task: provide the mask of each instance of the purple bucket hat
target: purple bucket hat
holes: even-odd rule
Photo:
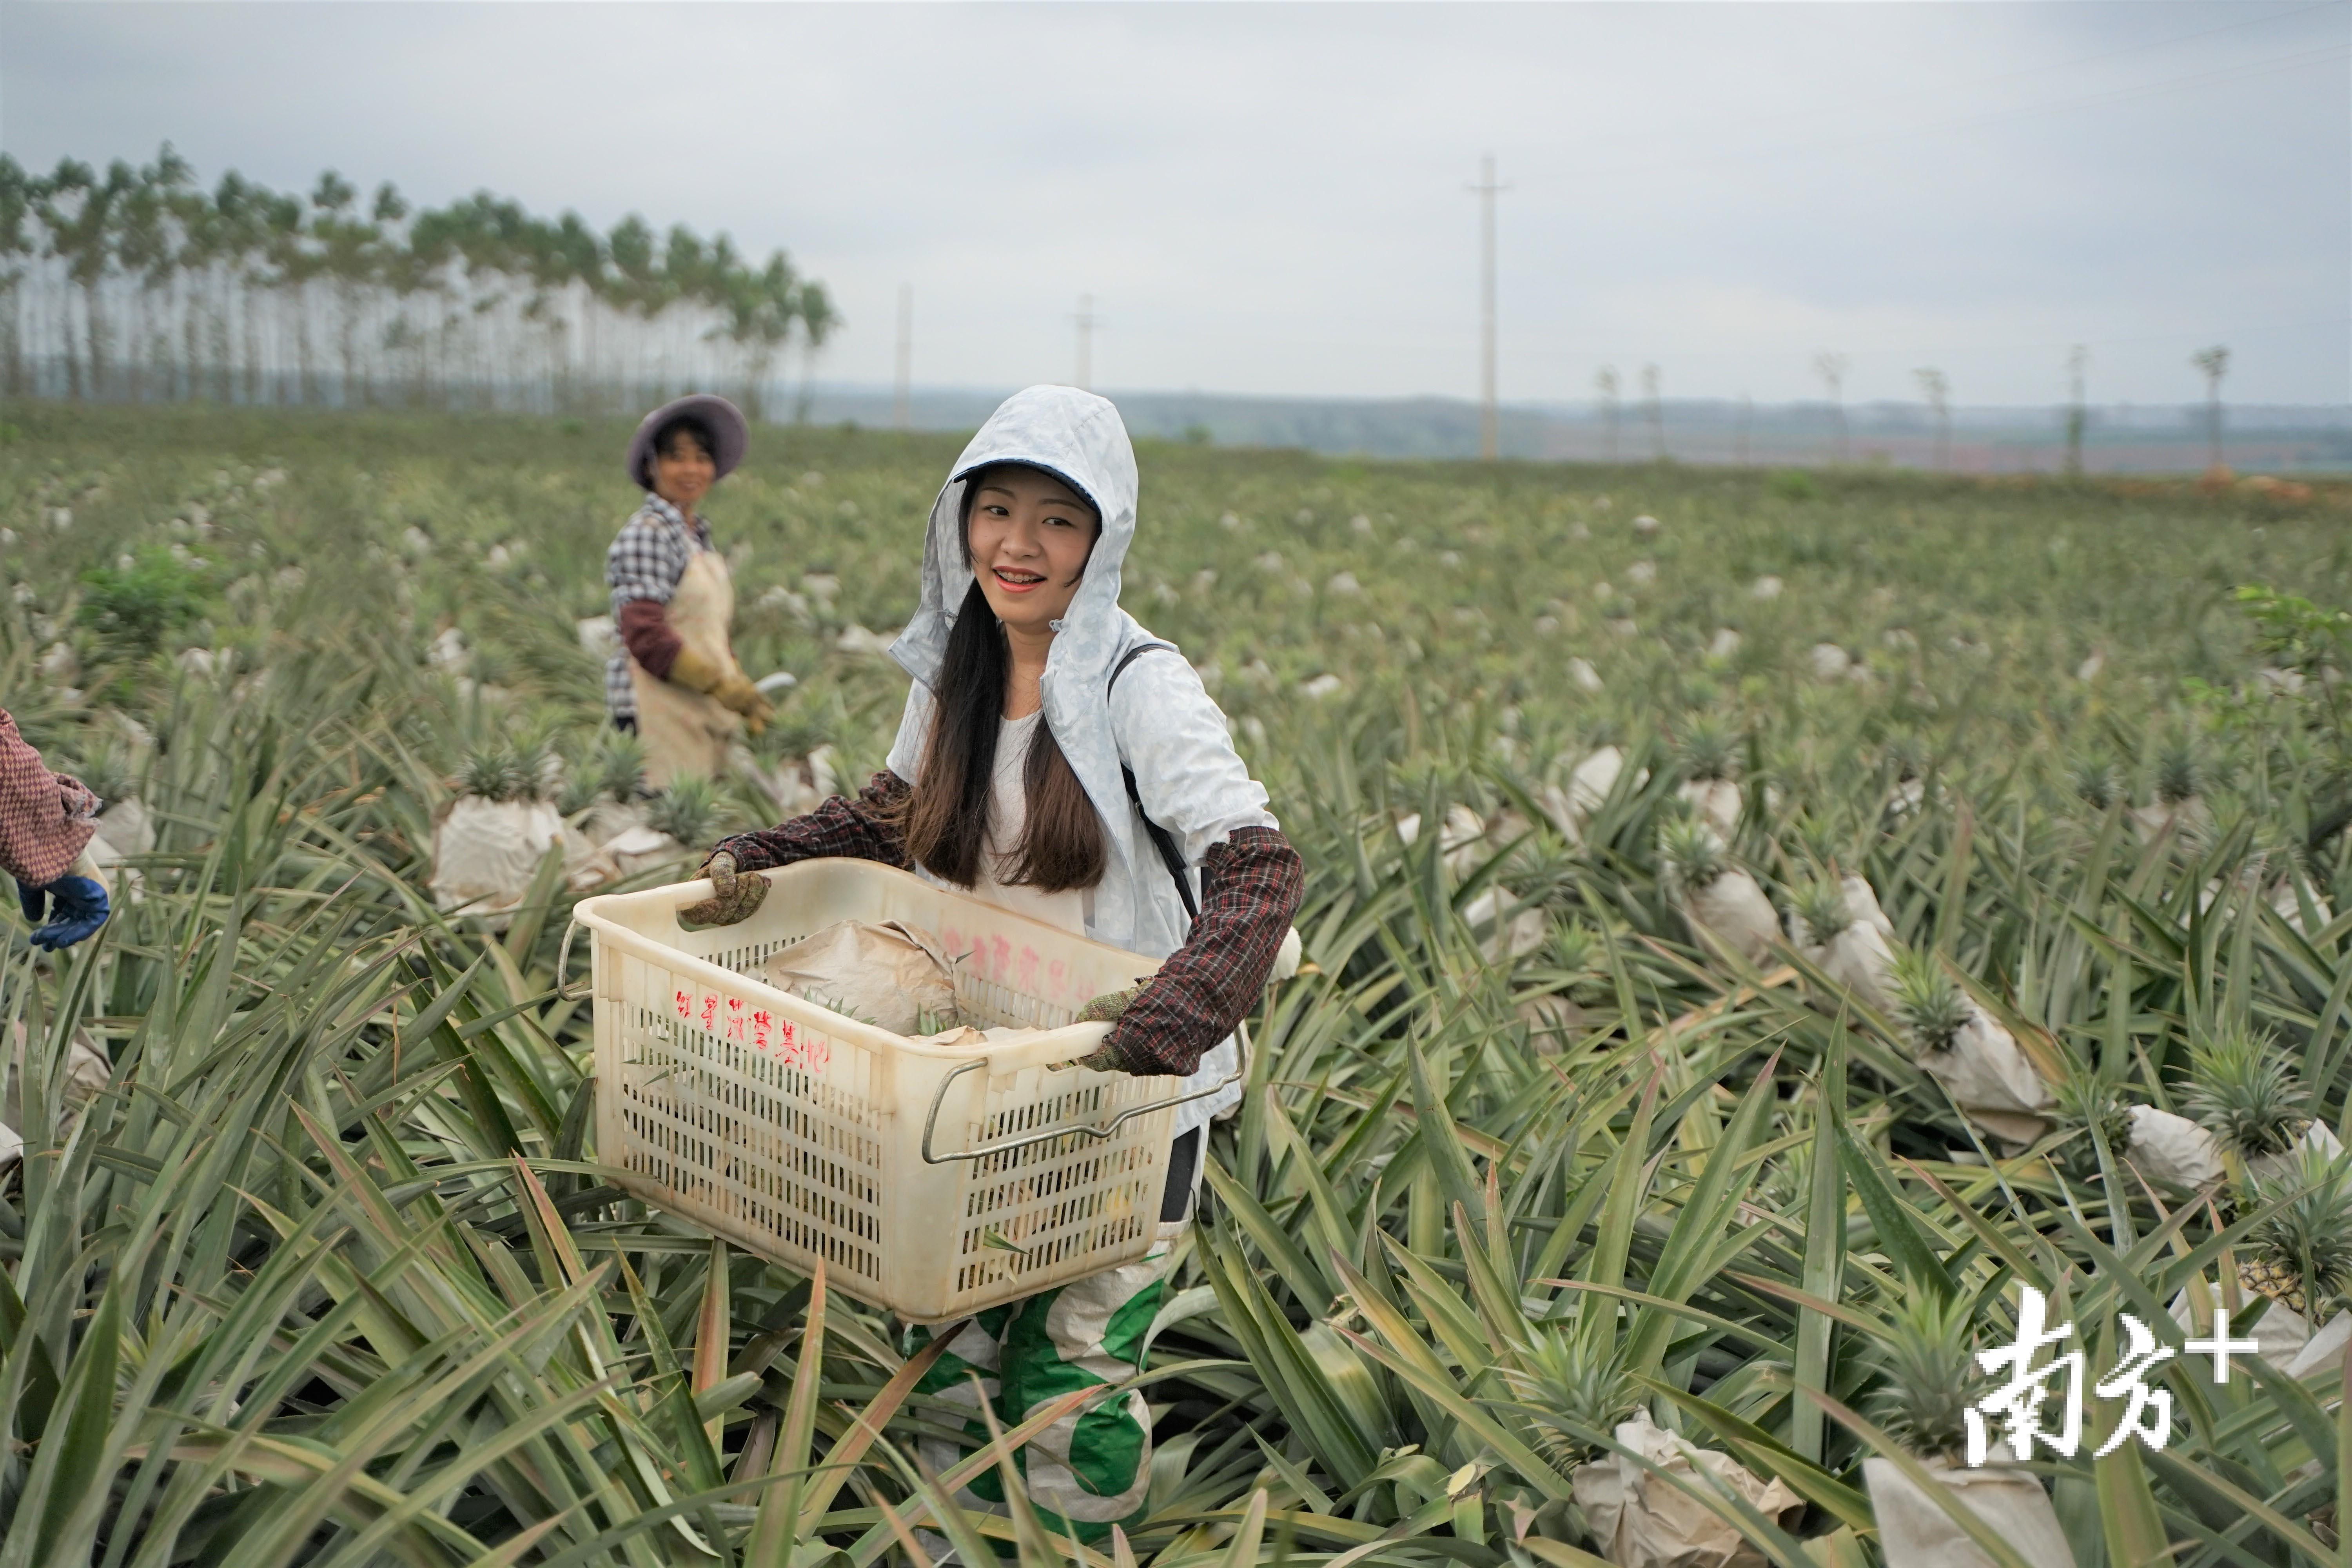
[[[740,464],[748,446],[748,425],[742,414],[730,401],[712,394],[693,394],[675,399],[646,415],[630,441],[626,460],[628,476],[644,489],[652,490],[652,464],[655,437],[667,424],[682,416],[697,418],[709,430],[716,449],[713,454],[717,476],[724,477]]]

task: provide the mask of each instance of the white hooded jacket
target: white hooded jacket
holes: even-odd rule
[[[904,781],[917,780],[931,724],[933,693],[953,621],[972,580],[959,534],[968,476],[994,463],[1018,462],[1050,470],[1096,506],[1102,525],[1072,603],[1056,627],[1040,687],[1045,721],[1103,823],[1108,852],[1105,876],[1093,889],[1087,935],[1155,961],[1181,946],[1189,925],[1181,896],[1126,791],[1120,767],[1132,768],[1144,813],[1175,837],[1198,899],[1198,868],[1206,851],[1241,827],[1278,826],[1231,742],[1224,717],[1185,658],[1158,651],[1134,658],[1110,690],[1110,676],[1124,652],[1154,637],[1119,605],[1121,567],[1135,532],[1139,475],[1129,438],[1112,403],[1069,386],[1034,386],[1006,399],[965,447],[930,511],[919,609],[889,652],[914,679],[887,767]],[[1208,1053],[1181,1091],[1189,1094],[1221,1083],[1236,1070],[1238,1050],[1230,1037]],[[1177,1108],[1173,1130],[1180,1135],[1239,1101],[1239,1085]]]

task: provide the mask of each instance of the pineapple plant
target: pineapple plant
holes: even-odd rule
[[[1974,1312],[1967,1300],[1922,1288],[1908,1291],[1886,1316],[1864,1358],[1876,1383],[1863,1403],[1865,1414],[1905,1448],[1920,1458],[1958,1463],[1967,1447],[1966,1413],[1980,1395],[1984,1377],[1975,1361]]]
[[[2158,801],[2176,810],[2201,795],[2204,771],[2201,760],[2193,743],[2184,740],[2176,740],[2168,743],[2158,754],[2154,792]]]
[[[2007,1463],[1967,1466],[1968,1411],[1983,1392],[1983,1377],[1975,1360],[1974,1310],[1966,1297],[1916,1287],[1885,1315],[1864,1358],[1877,1384],[1863,1400],[1865,1411],[1894,1442],[1998,1533],[2033,1568],[2064,1568],[2075,1561],[2050,1496],[2034,1476]],[[1884,1456],[1865,1458],[1863,1468],[1886,1568],[1948,1568],[1954,1563],[1984,1561],[1982,1552],[1901,1465]]]
[[[595,805],[602,797],[599,780],[594,772],[576,763],[566,768],[556,800],[558,809],[566,818],[575,816]]]
[[[1931,954],[1907,950],[1895,957],[1893,973],[1894,1010],[1897,1022],[1906,1029],[1915,1048],[1924,1056],[1948,1053],[1953,1049],[1960,1034],[1974,1017],[1974,1009],[1961,989]]]
[[[638,798],[644,792],[645,751],[641,740],[635,734],[615,731],[607,733],[602,745],[597,784],[599,793],[624,805]]]
[[[2269,1037],[2239,1025],[2228,1025],[2192,1043],[2189,1076],[2178,1097],[2183,1110],[2251,1171],[2284,1154],[2312,1119],[2305,1108],[2306,1095],[2292,1063]]]
[[[510,746],[481,748],[469,752],[462,762],[457,779],[459,791],[462,795],[492,803],[502,803],[521,798],[532,781],[519,753]]]
[[[1809,881],[1798,889],[1791,905],[1791,934],[1800,937],[1807,947],[1827,948],[1854,923],[1854,917],[1848,906],[1845,890],[1838,878],[1823,875]]]
[[[2074,794],[2094,811],[2104,812],[2110,808],[2121,794],[2118,772],[2113,760],[2105,755],[2094,753],[2078,759],[2072,767],[2069,782]]]
[[[1982,1011],[1931,953],[1907,950],[1895,958],[1888,973],[1889,1011],[1912,1045],[1918,1065],[1943,1088],[1956,1107],[1973,1124],[2012,1145],[2030,1145],[2048,1130],[2053,1093],[2006,1027]]]
[[[2073,1136],[2057,1152],[2057,1157],[2070,1173],[2089,1181],[2102,1175],[2097,1145],[2102,1141],[2110,1158],[2120,1163],[2134,1149],[2135,1107],[2117,1081],[2077,1066],[2055,1089],[2055,1122]],[[2090,1135],[2095,1128],[2097,1142]]]
[[[1660,847],[1668,889],[1696,932],[1706,942],[1738,954],[1750,963],[1759,962],[1780,937],[1779,922],[1768,900],[1750,874],[1730,863],[1722,840],[1705,820],[1694,818],[1669,822],[1660,832]]]
[[[2193,741],[2180,736],[2166,742],[2156,755],[2154,772],[2154,803],[2131,813],[2140,830],[2151,839],[2170,832],[2184,839],[2202,839],[2211,816],[2202,798],[2207,769]]]
[[[2240,1285],[2272,1300],[2319,1328],[2352,1300],[2352,1156],[2306,1145],[2277,1173],[2256,1183],[2253,1197],[2262,1206],[2237,1268]]]
[[[1660,832],[1660,853],[1670,879],[1687,893],[1709,886],[1722,875],[1727,867],[1722,842],[1705,824],[1685,816],[1667,823]]]
[[[1606,1452],[1586,1434],[1611,1434],[1642,1402],[1618,1345],[1595,1346],[1589,1336],[1574,1331],[1531,1325],[1528,1342],[1503,1375],[1519,1414],[1535,1428],[1541,1450],[1565,1469],[1585,1464]]]
[[[1702,818],[1727,837],[1738,829],[1742,806],[1741,793],[1737,781],[1739,741],[1728,725],[1704,712],[1689,721],[1680,748],[1679,760],[1686,779],[1676,794]]]
[[[719,814],[716,788],[709,780],[695,775],[679,775],[647,805],[646,824],[683,846],[699,846],[708,839]]]

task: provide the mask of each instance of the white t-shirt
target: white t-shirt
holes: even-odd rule
[[[1001,720],[993,765],[988,817],[989,826],[979,879],[971,889],[975,896],[1075,934],[1085,935],[1092,890],[1076,889],[1050,893],[1030,885],[1010,885],[996,879],[999,868],[1010,872],[1009,853],[1019,845],[1026,816],[1024,773],[1028,751],[1044,714],[1042,708],[1019,720]]]

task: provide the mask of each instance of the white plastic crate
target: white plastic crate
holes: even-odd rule
[[[1150,1248],[1161,1202],[1177,1080],[1063,1068],[1097,1047],[1108,1026],[1070,1022],[1088,999],[1134,984],[1159,965],[872,862],[828,858],[763,873],[773,885],[760,911],[740,925],[688,931],[675,911],[710,895],[708,880],[581,901],[574,919],[592,933],[598,1157],[625,1191],[751,1251],[803,1271],[824,1260],[830,1285],[916,1323],[954,1320],[1139,1257]],[[751,973],[776,950],[843,920],[897,921],[934,936],[955,963],[958,1001],[971,1021],[1045,1028],[1021,1042],[964,1049],[928,1047],[765,984]]]

